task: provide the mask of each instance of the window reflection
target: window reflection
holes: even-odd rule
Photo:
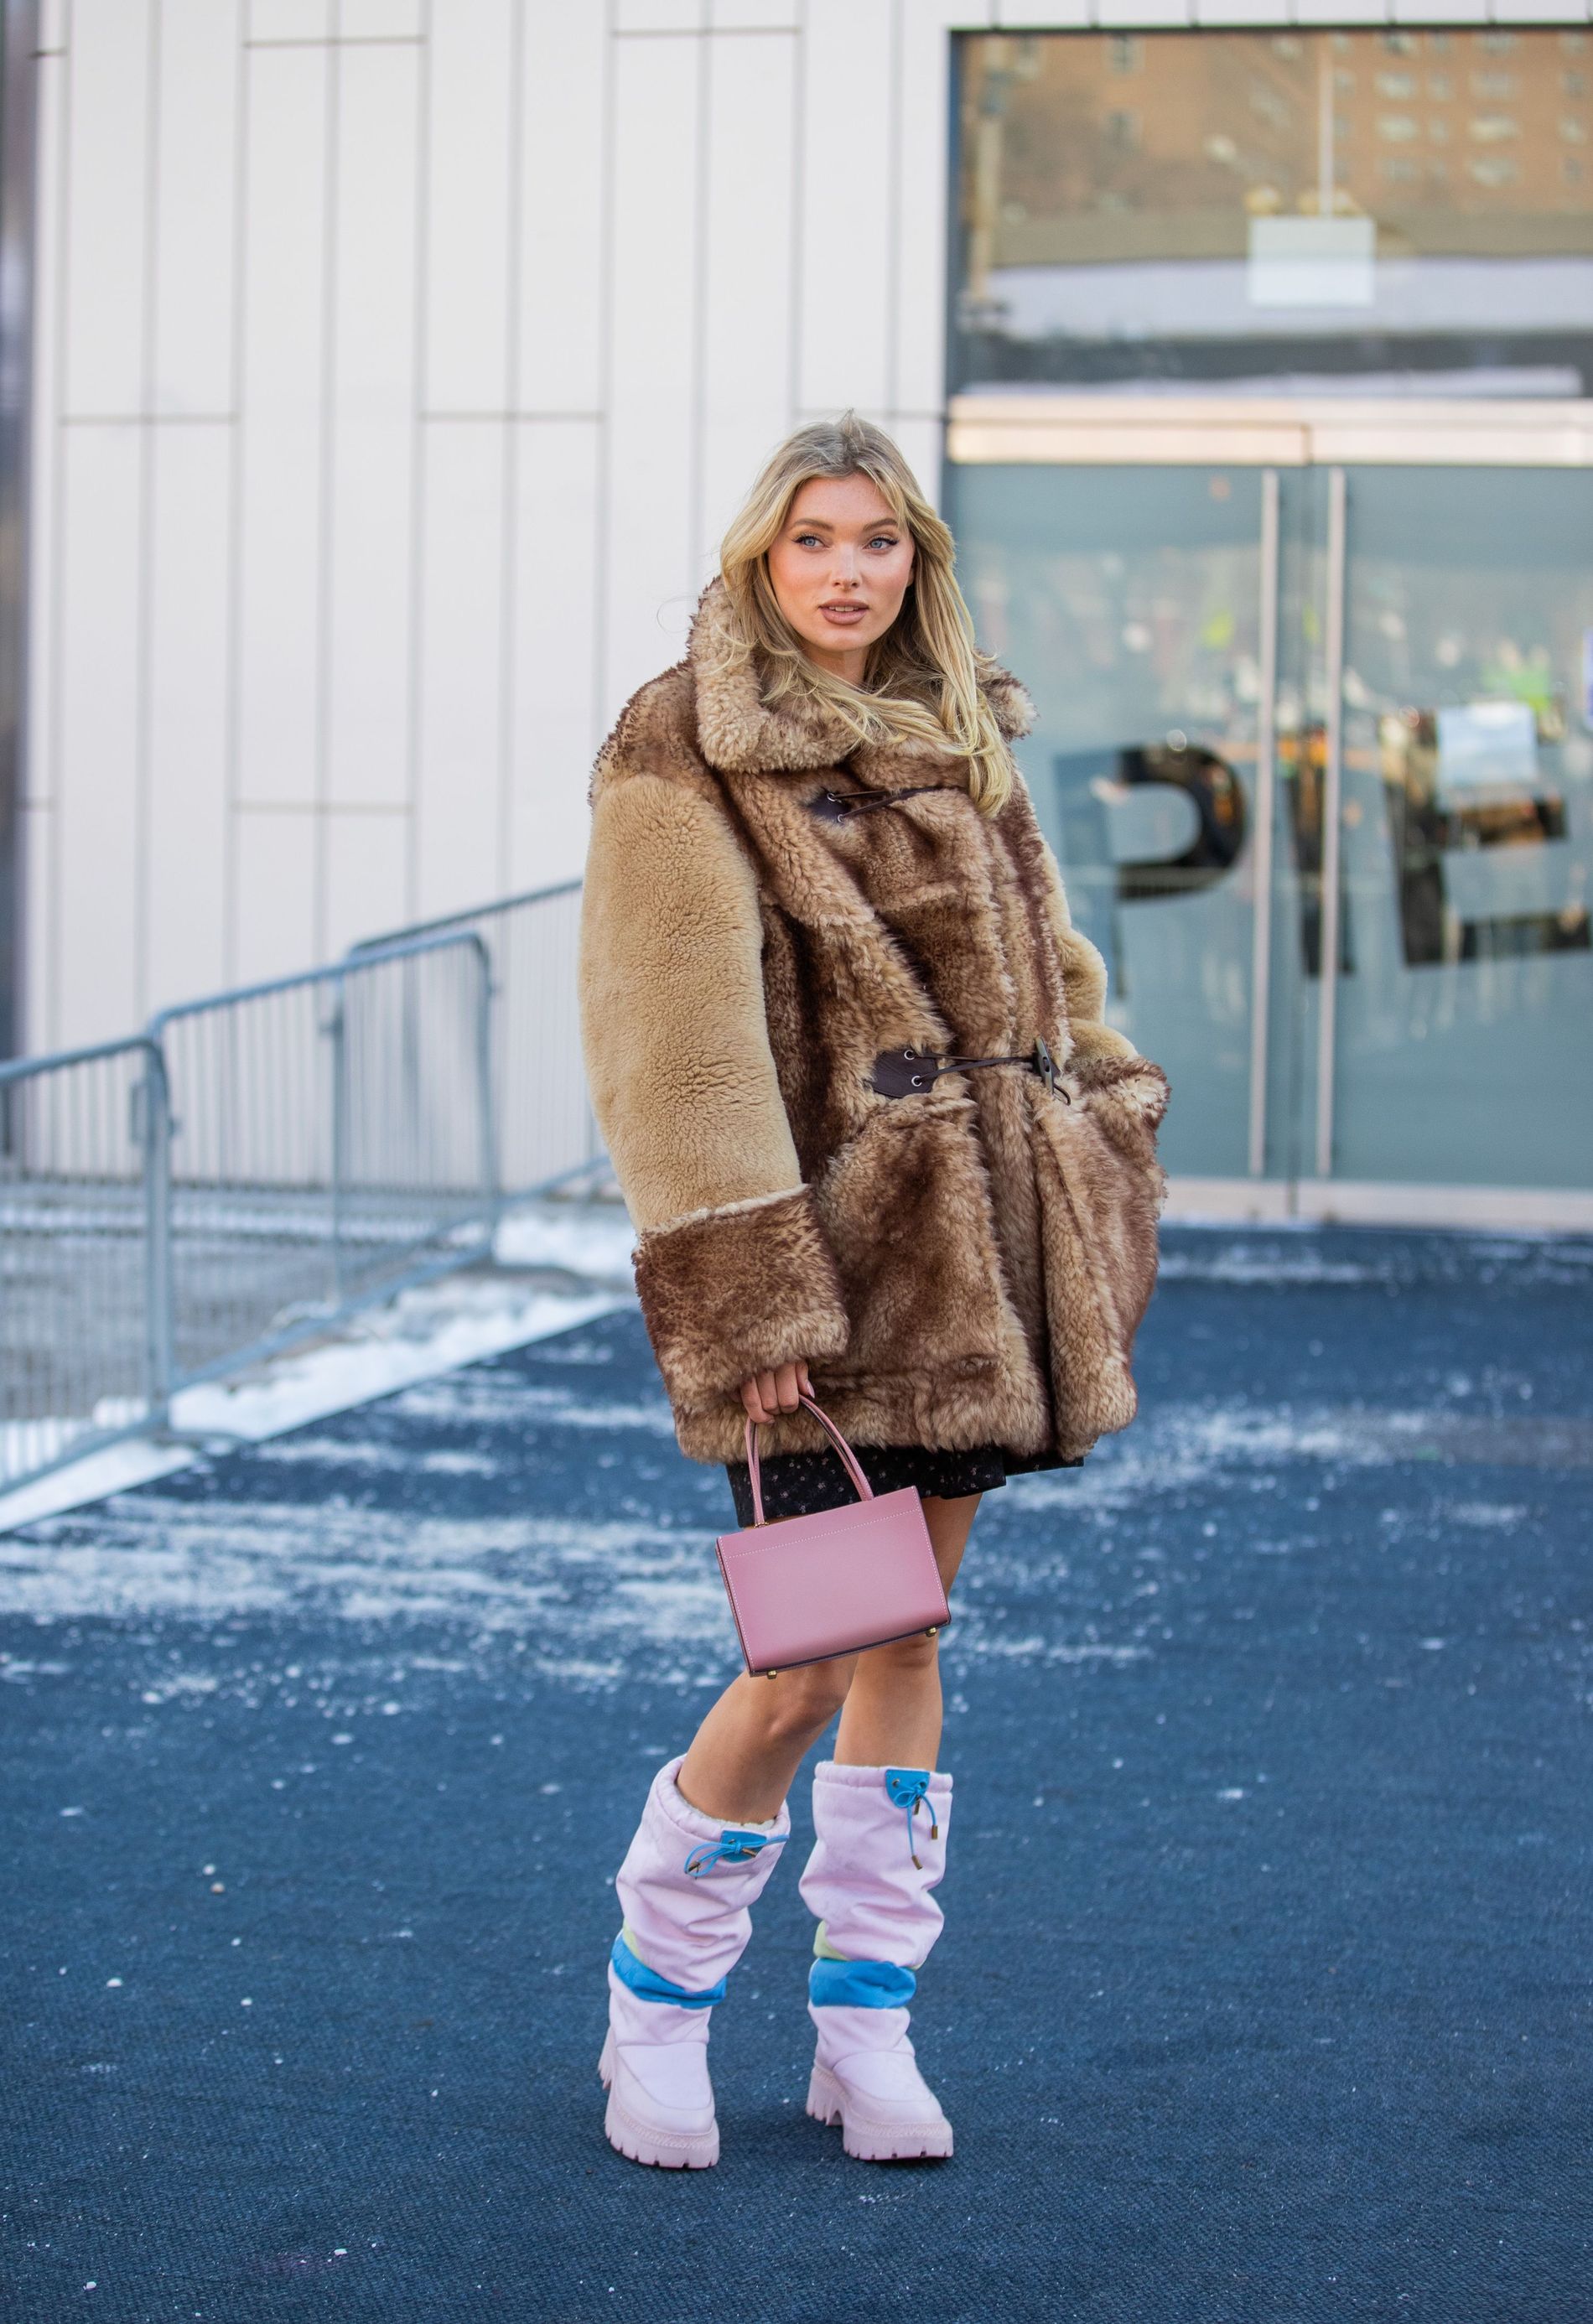
[[[958,386],[1237,387],[1572,395],[1593,392],[1593,224],[1584,171],[1593,136],[1593,42],[1582,29],[969,35],[960,41],[960,279],[953,325]]]

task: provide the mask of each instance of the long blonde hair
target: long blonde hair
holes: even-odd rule
[[[969,793],[983,814],[997,814],[1011,790],[1010,761],[989,702],[980,686],[972,621],[954,576],[953,536],[924,495],[900,449],[884,431],[849,410],[837,420],[815,422],[794,432],[772,455],[721,543],[721,568],[742,662],[758,657],[764,700],[772,705],[792,693],[803,692],[833,712],[859,742],[916,742],[966,758]],[[781,533],[796,492],[810,479],[857,475],[870,478],[916,544],[913,576],[898,620],[872,649],[863,687],[855,687],[814,664],[780,610],[768,570],[768,551]]]

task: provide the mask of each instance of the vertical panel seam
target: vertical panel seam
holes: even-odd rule
[[[888,194],[881,309],[886,320],[887,338],[883,382],[886,413],[894,413],[898,398],[900,371],[899,350],[901,329],[901,228],[903,143],[902,121],[904,52],[901,0],[892,0],[889,32],[888,69],[889,101],[888,136]]]
[[[233,409],[228,486],[226,659],[224,735],[223,969],[231,981],[237,975],[238,859],[241,739],[241,665],[245,420],[246,268],[251,113],[250,51],[244,37],[248,0],[234,0],[237,45],[234,78],[235,115],[230,401]]]
[[[504,415],[499,424],[502,448],[500,496],[499,738],[496,862],[499,890],[506,891],[511,882],[519,690],[515,647],[518,597],[520,436],[515,419],[520,391],[521,307],[519,295],[523,244],[525,0],[513,0],[511,23],[508,217],[505,260],[505,338]]]
[[[329,890],[329,724],[334,671],[329,630],[336,552],[333,476],[336,446],[335,417],[339,346],[337,327],[339,278],[341,93],[341,0],[333,0],[328,39],[322,61],[323,170],[320,239],[322,268],[319,422],[317,465],[315,652],[311,835],[311,939],[314,957],[323,956],[327,949]]]
[[[63,0],[63,46],[57,136],[54,244],[57,265],[52,429],[51,534],[52,541],[49,663],[51,759],[50,794],[52,813],[48,881],[48,936],[45,947],[48,982],[46,1046],[59,1046],[61,1038],[63,772],[62,740],[64,573],[67,437],[60,424],[64,391],[71,263],[67,212],[76,63],[71,0]]]
[[[806,80],[809,54],[808,30],[808,0],[799,0],[793,63],[792,119],[792,198],[788,291],[789,333],[787,364],[787,404],[784,433],[794,429],[801,402],[801,362],[806,185]]]
[[[431,143],[432,28],[430,0],[425,0],[417,100],[414,241],[414,324],[410,468],[410,568],[409,599],[409,697],[407,782],[408,821],[405,856],[405,909],[411,919],[419,910],[419,802],[421,711],[424,704],[421,663],[424,619],[423,586],[426,516],[426,432],[422,424],[425,394],[429,284],[428,238]]]
[[[612,566],[609,537],[612,499],[613,303],[614,175],[615,62],[616,57],[615,0],[604,0],[604,35],[602,70],[598,335],[599,440],[594,497],[594,619],[591,745],[594,752],[606,730],[608,701],[609,595]]]
[[[708,254],[708,190],[713,126],[713,43],[706,32],[707,5],[703,0],[702,26],[696,40],[696,110],[694,194],[692,299],[692,399],[687,447],[689,535],[687,543],[688,601],[695,604],[705,538],[705,427]]]
[[[18,143],[4,154],[0,182],[8,225],[18,244],[17,342],[11,352],[18,372],[14,410],[6,427],[12,471],[9,493],[12,535],[6,559],[12,600],[4,654],[7,688],[4,713],[9,730],[9,765],[0,776],[0,871],[8,890],[0,902],[0,936],[8,953],[0,968],[0,1055],[21,1053],[25,1046],[31,886],[29,811],[34,788],[31,765],[32,622],[32,567],[34,537],[34,448],[41,426],[36,400],[40,217],[39,161],[41,74],[36,0],[12,0],[3,34],[5,134],[16,131]]]
[[[134,1009],[140,1020],[148,1013],[150,982],[152,768],[152,696],[155,431],[149,423],[155,403],[155,328],[157,226],[159,195],[160,85],[164,0],[149,0],[146,36],[143,143],[143,266],[140,309],[138,466],[134,571],[136,600],[133,612],[134,665],[134,839],[131,865]]]

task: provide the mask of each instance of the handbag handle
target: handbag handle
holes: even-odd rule
[[[874,1499],[872,1489],[850,1445],[836,1426],[810,1396],[799,1395],[799,1402],[814,1416],[828,1434],[861,1501]],[[759,1426],[748,1414],[745,1424],[745,1442],[755,1526],[765,1525],[757,1439]]]

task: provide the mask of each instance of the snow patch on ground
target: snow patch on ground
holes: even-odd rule
[[[465,1370],[405,1388],[368,1430],[308,1434],[262,1446],[249,1470],[226,1472],[262,1489],[217,1497],[143,1491],[78,1517],[59,1513],[0,1543],[0,1609],[46,1623],[92,1616],[214,1628],[230,1618],[315,1614],[348,1627],[351,1658],[371,1652],[382,1631],[402,1664],[409,1633],[434,1649],[439,1628],[475,1652],[509,1643],[548,1679],[577,1688],[610,1687],[638,1667],[667,1683],[700,1686],[735,1665],[735,1642],[713,1553],[714,1515],[663,1521],[632,1500],[605,1518],[520,1513],[536,1498],[529,1425],[637,1433],[647,1445],[671,1434],[664,1397],[602,1401],[511,1368]],[[990,1552],[1027,1600],[1024,1623],[1009,1629],[984,1606],[977,1566],[960,1599],[948,1646],[961,1660],[1124,1668],[1152,1655],[1165,1633],[1154,1559],[1136,1560],[1117,1637],[1072,1627],[1054,1588],[1080,1519],[1119,1526],[1161,1505],[1303,1460],[1347,1466],[1409,1460],[1458,1416],[1192,1404],[1158,1407],[1127,1435],[1105,1441],[1083,1470],[1018,1478],[991,1500]],[[493,1478],[524,1462],[529,1489],[498,1514],[451,1514],[437,1483],[423,1497],[385,1481],[366,1504],[361,1480]],[[1512,1503],[1456,1499],[1455,1523],[1506,1526],[1524,1514]],[[463,1446],[438,1440],[444,1430],[476,1440]],[[299,1499],[272,1493],[272,1478],[281,1480]]]
[[[242,1379],[192,1386],[174,1397],[170,1422],[176,1434],[256,1443],[580,1323],[633,1298],[629,1221],[618,1205],[546,1203],[514,1213],[499,1228],[500,1257],[506,1269],[542,1269],[568,1278],[552,1287],[509,1271],[444,1276],[355,1317],[333,1337],[262,1365]],[[164,1478],[197,1459],[195,1448],[140,1436],[102,1448],[39,1480],[0,1495],[0,1532]],[[98,1416],[102,1427],[118,1417],[106,1411]]]

